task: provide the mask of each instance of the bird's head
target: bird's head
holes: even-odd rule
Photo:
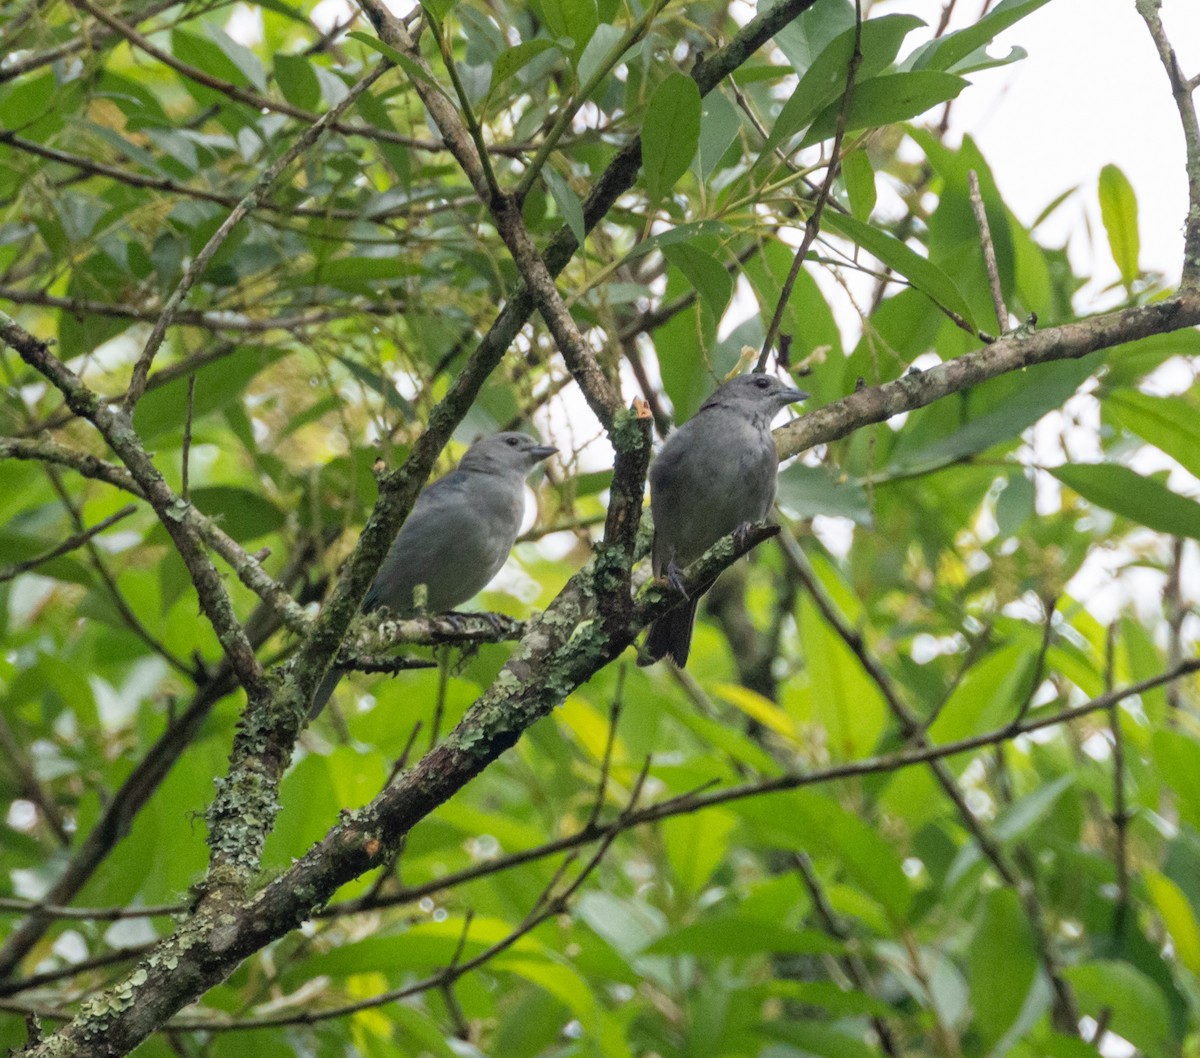
[[[786,385],[773,375],[762,373],[752,373],[737,376],[726,382],[711,396],[704,406],[724,406],[756,420],[765,420],[764,426],[784,407],[808,398],[809,394],[797,388]]]
[[[493,473],[512,473],[524,476],[529,473],[541,462],[557,452],[555,447],[541,444],[538,440],[523,433],[510,431],[483,438],[472,444],[460,463],[461,468],[467,470],[480,470]]]

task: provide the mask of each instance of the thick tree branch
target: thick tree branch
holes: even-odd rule
[[[774,432],[780,458],[791,457],[816,445],[840,439],[867,424],[885,421],[892,416],[931,404],[938,399],[1015,370],[1042,363],[1079,358],[1096,351],[1155,334],[1167,333],[1200,324],[1200,291],[1186,290],[1151,305],[1129,308],[1026,335],[1015,332],[987,346],[924,371],[914,371],[883,385],[863,388],[846,397],[794,419]]]

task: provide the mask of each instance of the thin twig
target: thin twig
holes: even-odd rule
[[[40,811],[40,815],[61,846],[68,848],[71,842],[71,835],[55,799],[44,787],[26,753],[25,747],[10,726],[7,717],[0,710],[0,749],[8,759],[13,770],[17,793],[32,802]],[[4,901],[0,901],[1,909]]]
[[[980,234],[985,265],[999,329],[999,336],[1003,337],[1009,330],[1009,315],[1005,303],[995,248],[976,170],[972,169],[968,173],[969,194],[976,221]]]
[[[1053,638],[1053,621],[1057,606],[1057,600],[1042,600],[1044,613],[1042,635],[1032,677],[1026,694],[1013,720],[1014,725],[1018,725],[1024,720],[1033,704],[1036,694],[1044,679],[1047,653]]]
[[[1192,93],[1192,83],[1183,73],[1160,16],[1161,0],[1136,0],[1135,6],[1146,24],[1169,79],[1174,100],[1179,114],[1185,142],[1189,205],[1184,224],[1185,242],[1182,269],[1181,288],[1200,288],[1200,123]]]
[[[181,449],[181,488],[180,495],[185,502],[190,502],[189,476],[190,466],[190,452],[192,437],[196,376],[193,372],[188,378],[186,401],[185,419]]]
[[[622,699],[627,670],[627,665],[623,662],[617,669],[617,685],[610,708],[609,725],[602,761],[600,778],[592,809],[584,829],[590,829],[595,826],[604,805],[618,723],[622,708]]]
[[[1130,909],[1130,885],[1128,855],[1128,827],[1130,819],[1126,801],[1124,744],[1119,703],[1114,702],[1108,710],[1113,746],[1113,807],[1111,819],[1114,830],[1114,858],[1117,877],[1117,895],[1114,919],[1114,933],[1120,944],[1125,934],[1124,929]],[[1116,623],[1109,625],[1106,635],[1104,681],[1105,693],[1112,693],[1114,679]]]
[[[816,912],[827,932],[845,944],[847,949],[840,961],[849,979],[861,993],[877,998],[875,985],[866,964],[859,953],[852,947],[853,939],[852,934],[838,918],[826,895],[810,858],[806,852],[793,852],[792,859],[809,894]],[[893,1032],[887,1021],[879,1014],[872,1014],[870,1019],[884,1052],[892,1058],[898,1058],[900,1052]]]
[[[1175,537],[1172,541],[1171,557],[1164,592],[1164,605],[1167,627],[1167,666],[1176,665],[1182,659],[1183,651],[1181,629],[1188,612],[1183,600],[1181,578],[1185,543],[1182,537]],[[1168,724],[1177,724],[1182,700],[1179,683],[1171,683],[1165,689],[1166,701],[1169,707]]]
[[[829,199],[841,164],[840,151],[847,120],[852,103],[857,72],[862,60],[861,44],[862,22],[861,0],[855,0],[855,29],[853,51],[848,64],[845,90],[840,108],[825,179],[817,196],[805,225],[805,231],[780,294],[755,367],[756,372],[765,371],[769,356],[778,336],[784,314],[804,260],[820,229],[820,221],[826,203]]]
[[[137,506],[129,505],[92,526],[71,536],[55,547],[35,557],[0,570],[0,583],[4,583],[45,563],[70,552],[84,545],[94,537],[113,525],[136,512]]]

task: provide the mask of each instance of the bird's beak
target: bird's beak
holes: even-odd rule
[[[803,390],[792,387],[783,390],[779,393],[779,397],[782,402],[786,404],[790,404],[800,402],[809,399],[811,395]]]
[[[542,445],[533,447],[529,450],[532,455],[536,456],[538,460],[544,460],[556,454],[558,450],[554,446]]]

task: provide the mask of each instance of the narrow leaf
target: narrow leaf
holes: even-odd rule
[[[701,100],[698,87],[690,77],[678,72],[669,75],[659,86],[652,97],[643,123],[642,136],[643,169],[650,198],[655,205],[666,195],[691,164],[699,142],[701,118]]]
[[[586,237],[586,229],[583,209],[580,200],[564,178],[547,166],[541,172],[563,219],[568,226],[580,247],[584,244]]]
[[[1098,193],[1102,220],[1107,233],[1112,254],[1126,289],[1130,290],[1139,273],[1138,262],[1140,245],[1136,196],[1128,179],[1116,165],[1108,164],[1101,170]]]
[[[855,85],[852,100],[845,127],[847,133],[886,125],[916,117],[932,107],[956,97],[969,82],[956,75],[931,71],[886,74]],[[801,142],[802,147],[814,144],[834,135],[842,108],[840,97],[827,106],[814,120]]]
[[[975,326],[970,309],[952,279],[937,266],[891,235],[850,217],[827,210],[822,219],[823,226],[848,238],[905,278],[916,288],[940,305],[953,311]]]
[[[1123,516],[1150,529],[1172,535],[1200,539],[1200,503],[1177,494],[1158,481],[1140,475],[1128,468],[1111,464],[1084,464],[1054,468],[1051,473],[1089,502]]]
[[[852,215],[860,221],[867,222],[874,208],[877,196],[874,171],[869,158],[865,150],[854,150],[842,160],[842,175],[847,191]]]
[[[500,53],[493,66],[489,92],[493,92],[504,82],[513,76],[535,58],[555,46],[551,41],[544,39],[536,39],[521,43]]]
[[[1200,411],[1188,401],[1180,397],[1159,397],[1133,390],[1114,392],[1103,401],[1104,410],[1111,415],[1123,426],[1176,460],[1194,476],[1200,477]]]
[[[679,268],[696,290],[706,308],[711,312],[715,320],[719,321],[732,295],[734,280],[728,271],[715,257],[689,243],[677,243],[665,247],[663,251],[669,262]]]
[[[853,28],[843,32],[826,46],[804,73],[792,94],[778,115],[759,160],[770,153],[776,146],[807,127],[826,104],[841,97],[846,87],[850,59],[853,55],[855,34]],[[892,63],[907,33],[924,24],[918,17],[907,15],[890,15],[868,20],[862,25],[861,42],[862,59],[856,75],[860,81],[869,79]]]
[[[911,69],[950,70],[995,38],[1000,32],[1044,5],[1049,0],[1003,0],[989,14],[963,30],[947,34],[921,49],[911,60]]]

